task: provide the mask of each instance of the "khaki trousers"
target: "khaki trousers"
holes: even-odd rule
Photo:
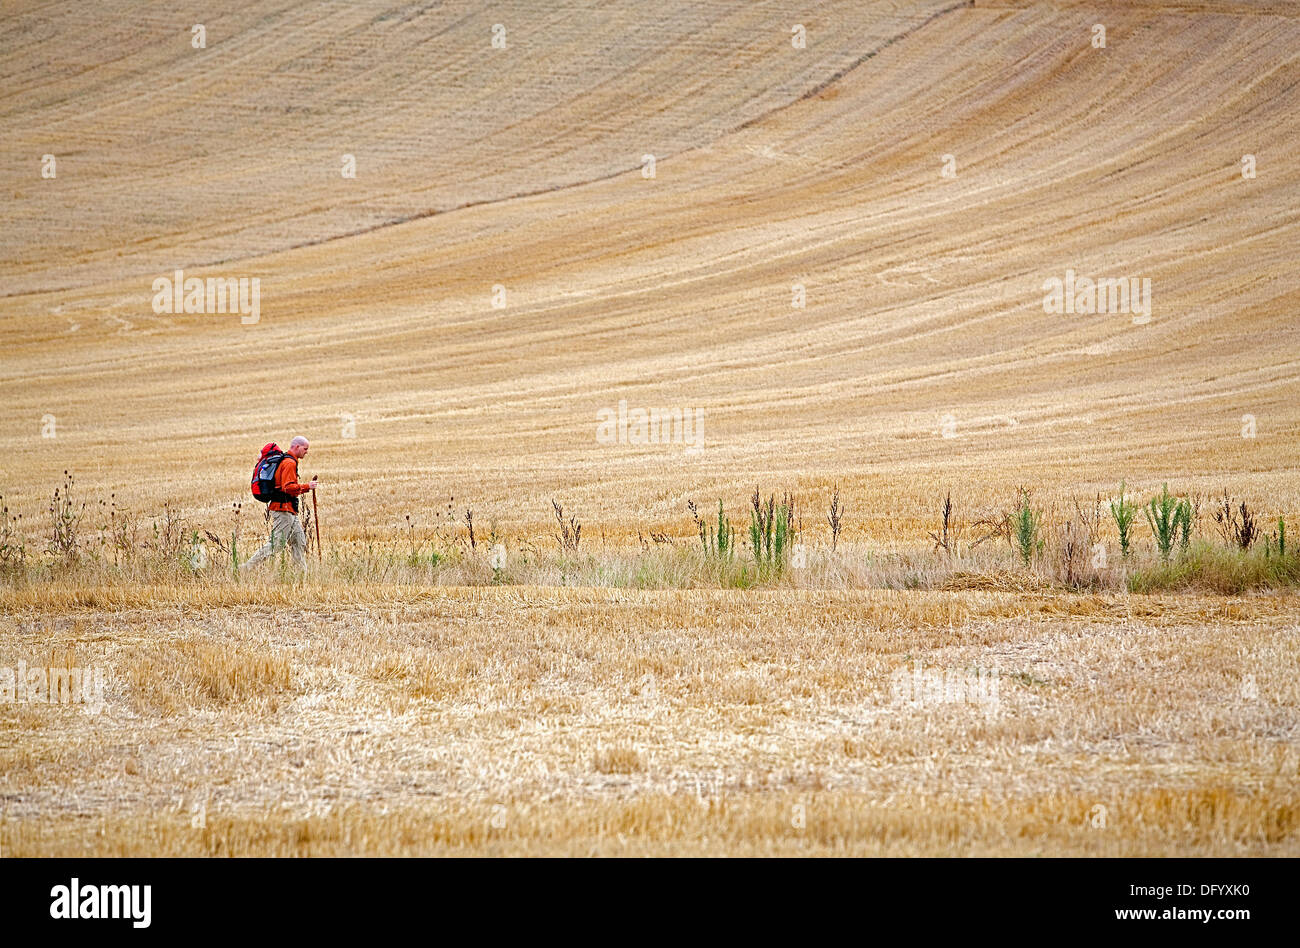
[[[305,568],[306,537],[301,523],[296,514],[285,511],[271,511],[272,529],[270,538],[266,544],[254,553],[252,557],[239,568],[244,569],[249,568],[281,550],[287,545],[298,568]]]

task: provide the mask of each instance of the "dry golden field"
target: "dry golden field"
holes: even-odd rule
[[[25,707],[4,719],[5,849],[15,854],[804,853],[891,854],[1294,854],[1300,825],[1295,728],[1300,631],[1287,601],[906,592],[625,591],[540,588],[403,591],[375,587],[271,598],[248,594],[195,604],[161,593],[89,608],[48,592],[8,595],[4,661],[64,663],[66,655],[109,669],[105,706],[97,716],[76,708]],[[997,702],[912,703],[896,700],[889,675],[918,661],[932,669],[996,668]]]
[[[1293,855],[1300,851],[1300,560],[1277,551],[1276,520],[1300,524],[1300,165],[1300,13],[1280,0],[1090,2],[883,0],[835,3],[617,2],[427,5],[392,2],[19,3],[0,10],[0,489],[11,516],[0,543],[0,666],[97,668],[105,674],[102,709],[0,701],[0,854],[708,854]],[[324,556],[301,577],[273,567],[235,579],[228,566],[232,530],[245,558],[266,533],[246,483],[260,446],[311,437],[304,474],[319,474]],[[1199,505],[1191,549],[1163,572],[1141,513],[1127,560],[1107,508],[1122,482],[1140,504],[1167,485]],[[768,575],[748,571],[749,495],[797,495],[807,564]],[[1150,280],[1149,314],[1045,312],[1044,283],[1067,275]],[[155,280],[188,277],[258,280],[257,314],[157,313]],[[697,417],[694,440],[647,444],[600,426],[619,407]],[[1211,515],[1224,490],[1259,514],[1265,534],[1248,558],[1227,552]],[[86,509],[73,551],[52,550],[49,505],[67,470]],[[703,555],[687,501],[711,522],[721,498],[742,545],[729,565]],[[1042,547],[1025,566],[1002,531],[1023,487],[1040,513]],[[951,491],[959,533],[947,553],[928,538]],[[577,550],[557,543],[553,499],[584,526]],[[825,509],[837,486],[847,513],[834,549]],[[947,691],[899,697],[898,683],[938,678]]]

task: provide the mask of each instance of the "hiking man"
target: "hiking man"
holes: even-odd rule
[[[306,537],[301,523],[298,518],[299,496],[317,489],[316,476],[308,483],[298,483],[297,462],[309,452],[308,438],[296,435],[275,473],[275,493],[268,506],[272,520],[272,529],[269,541],[239,568],[242,570],[251,567],[288,545],[298,569],[305,568]]]

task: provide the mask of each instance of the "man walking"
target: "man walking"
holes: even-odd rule
[[[239,568],[243,570],[251,567],[288,545],[298,569],[305,568],[306,537],[298,517],[299,496],[318,488],[315,476],[310,483],[298,483],[297,464],[309,451],[309,442],[305,437],[297,436],[291,442],[285,458],[280,463],[275,476],[275,495],[268,505],[272,523],[271,536],[267,543]]]

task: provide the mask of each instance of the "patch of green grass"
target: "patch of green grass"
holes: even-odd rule
[[[1190,547],[1184,555],[1148,568],[1136,570],[1129,578],[1128,585],[1131,592],[1194,589],[1229,595],[1239,594],[1255,589],[1280,589],[1300,586],[1300,556],[1295,552],[1269,555],[1257,550],[1243,551],[1215,546],[1207,543],[1199,543]]]
[[[724,572],[720,578],[723,588],[742,589],[749,589],[758,585],[760,577],[757,571],[751,572],[748,567],[742,566],[737,569],[731,569]]]

